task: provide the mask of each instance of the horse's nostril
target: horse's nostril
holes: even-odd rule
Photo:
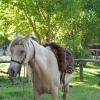
[[[15,72],[12,68],[11,73],[13,76],[15,73]]]
[[[14,76],[15,72],[13,69],[9,69],[8,72],[10,76]]]

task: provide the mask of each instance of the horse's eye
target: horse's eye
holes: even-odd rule
[[[19,51],[21,52],[22,55],[24,52],[24,50]]]

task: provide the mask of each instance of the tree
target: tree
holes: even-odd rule
[[[100,17],[99,19],[100,15],[99,4],[100,0],[1,0],[0,3],[0,18],[1,16],[0,23],[0,30],[2,34],[2,36],[9,38],[10,40],[16,35],[13,33],[20,32],[24,35],[28,36],[30,32],[34,31],[35,36],[36,36],[40,43],[42,43],[54,41],[64,45],[65,46],[69,48],[73,51],[75,51],[75,54],[79,54],[79,56],[81,52],[81,56],[82,55],[86,53],[82,53],[87,46],[89,42],[98,42],[100,41],[99,37]]]
[[[11,17],[10,20],[11,24],[13,23],[14,28],[16,28],[13,30],[20,30],[24,29],[24,30],[28,28],[30,29],[29,25],[30,25],[38,39],[42,41],[51,41],[52,38],[55,38],[56,34],[57,33],[61,31],[63,26],[64,26],[69,19],[71,20],[72,19],[75,17],[77,17],[79,13],[80,3],[79,1],[75,0],[53,0],[55,1],[49,0],[22,0],[18,1],[14,0],[6,0],[6,2],[2,0],[2,4],[4,4],[4,6],[10,7],[9,11],[14,12],[12,13],[13,17],[13,22],[12,19]],[[23,27],[23,22],[25,22],[25,24]],[[17,28],[20,27],[22,27],[22,29]],[[24,27],[27,26],[29,27]],[[21,23],[22,21],[22,25]],[[7,16],[8,18],[8,15]]]

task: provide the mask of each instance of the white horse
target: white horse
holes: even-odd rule
[[[60,74],[61,74],[58,68],[58,65],[57,60],[55,55],[51,49],[50,47],[45,47],[39,44],[35,41],[31,39],[20,36],[18,37],[16,37],[12,42],[10,46],[11,56],[11,62],[9,67],[8,70],[9,75],[13,76],[17,74],[18,73],[20,68],[22,64],[28,63],[30,65],[32,74],[32,80],[34,84],[35,88],[34,92],[35,94],[35,100],[41,100],[41,94],[46,93],[49,91],[52,96],[53,100],[58,100],[57,95],[57,93],[60,86],[61,88],[60,78]],[[63,100],[67,100],[67,96],[66,96],[68,92],[69,83],[71,78],[71,75],[67,73],[65,76],[65,90],[63,96]]]

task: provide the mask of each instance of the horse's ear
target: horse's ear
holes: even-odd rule
[[[16,33],[16,38],[21,37],[23,36],[19,33]]]

